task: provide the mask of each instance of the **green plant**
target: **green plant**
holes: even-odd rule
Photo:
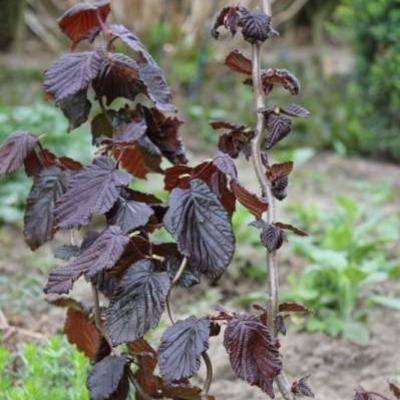
[[[321,213],[316,207],[311,205],[304,207],[299,204],[290,207],[291,215],[314,235],[301,241],[293,239],[291,245],[295,253],[303,257],[309,264],[302,274],[291,273],[288,277],[290,289],[285,295],[288,300],[300,300],[315,312],[305,323],[306,329],[312,331],[320,330],[334,336],[341,333],[348,339],[364,344],[368,341],[368,330],[364,323],[370,303],[377,303],[395,308],[398,300],[372,294],[365,290],[375,284],[399,275],[400,271],[400,259],[395,256],[395,247],[399,238],[400,219],[398,215],[381,211],[377,204],[361,204],[347,197],[337,197],[336,209]]]
[[[400,65],[400,12],[398,0],[379,0],[366,2],[362,0],[343,0],[337,11],[338,17],[347,28],[355,48],[357,57],[355,90],[357,97],[354,111],[364,132],[364,136],[358,144],[362,151],[399,161],[400,140],[398,134],[398,127],[400,120],[398,110],[400,106],[400,82],[396,78]]]
[[[84,400],[89,398],[85,383],[85,377],[89,364],[87,358],[74,347],[68,343],[64,337],[54,336],[43,345],[32,343],[21,344],[16,354],[11,353],[4,347],[0,347],[0,400],[41,400],[45,399],[60,400],[70,399],[75,400]]]

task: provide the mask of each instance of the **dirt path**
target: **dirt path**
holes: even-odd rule
[[[353,389],[360,385],[379,391],[386,386],[386,380],[400,375],[400,313],[389,309],[377,308],[371,312],[368,323],[371,333],[371,341],[367,347],[360,347],[339,339],[333,339],[322,334],[289,333],[281,342],[288,376],[292,379],[311,374],[311,382],[318,400],[352,400]],[[3,227],[0,232],[0,307],[7,317],[10,323],[48,334],[53,334],[62,329],[63,311],[49,306],[44,302],[41,289],[48,271],[55,265],[50,246],[45,246],[33,255],[24,244],[19,230]],[[385,207],[399,213],[400,167],[356,159],[344,159],[332,154],[320,154],[298,168],[288,201],[314,201],[322,209],[329,209],[338,194],[346,194],[362,201],[365,194],[360,188],[364,185],[376,185],[387,184],[396,195]],[[179,304],[192,304],[184,313],[193,313],[212,309],[217,303],[229,301],[236,294],[251,290],[263,290],[264,282],[247,282],[245,278],[227,274],[219,286],[207,290],[207,296],[201,289],[188,294],[176,293],[176,314],[182,314]],[[215,382],[212,387],[212,392],[218,400],[255,400],[268,398],[259,389],[252,388],[235,378],[231,371],[227,357],[221,344],[222,336],[212,340],[210,353],[215,366]],[[285,271],[298,261],[283,253],[281,273],[284,283]],[[394,296],[400,297],[400,281],[391,281],[384,288]],[[240,175],[248,179],[252,175],[246,164],[239,166]],[[263,254],[247,248],[246,256],[263,259]],[[88,296],[84,284],[79,284],[76,290],[78,296]]]

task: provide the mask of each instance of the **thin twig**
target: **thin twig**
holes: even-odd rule
[[[257,43],[252,45],[252,69],[253,87],[255,94],[255,104],[257,115],[257,121],[255,137],[252,143],[252,162],[262,193],[267,199],[269,206],[267,220],[268,224],[276,223],[276,217],[275,200],[271,189],[271,185],[265,173],[265,169],[261,155],[261,147],[265,125],[263,114],[258,111],[265,107],[264,96],[261,77],[261,45]],[[272,334],[277,336],[276,319],[278,311],[278,289],[279,285],[277,264],[276,261],[276,252],[267,252],[267,258],[268,280],[268,294],[269,298],[268,305],[268,324]],[[294,398],[291,392],[291,387],[285,375],[282,371],[276,379],[279,390],[285,400],[293,400]],[[262,4],[265,13],[271,16],[271,0],[263,0]]]
[[[93,282],[92,285],[91,283],[94,306],[94,317],[96,326],[99,331],[107,342],[110,347],[114,353],[114,351],[112,341],[105,328],[101,318],[101,312],[99,298],[99,294],[97,288]]]
[[[206,379],[203,388],[203,393],[206,399],[208,396],[212,381],[213,377],[213,368],[211,360],[206,351],[202,352],[202,357],[204,361],[206,368]]]
[[[175,324],[175,321],[172,313],[171,304],[171,297],[173,288],[175,287],[183,273],[187,265],[188,261],[186,257],[184,257],[172,281],[170,290],[169,291],[166,300],[166,306],[168,315],[171,322],[171,324]]]

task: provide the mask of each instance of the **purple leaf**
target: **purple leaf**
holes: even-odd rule
[[[18,131],[9,136],[5,142],[0,148],[0,176],[12,173],[16,171],[23,163],[26,158],[31,154],[34,148],[38,141],[37,136],[29,132],[20,132]]]
[[[289,116],[294,117],[307,118],[310,114],[310,112],[304,108],[299,105],[295,104],[292,104],[286,107],[282,108],[281,107],[281,112]]]
[[[165,305],[166,298],[171,286],[169,275],[165,272],[158,273],[153,271],[154,266],[151,260],[141,260],[130,266],[122,278],[106,312],[106,318],[107,328],[114,345],[118,345],[125,342],[133,341],[141,337],[149,330],[158,324]]]
[[[56,216],[59,228],[71,228],[88,224],[93,214],[103,214],[110,210],[118,198],[122,187],[126,185],[130,182],[131,178],[129,174],[116,170],[113,161],[106,157],[98,157],[93,163],[77,173],[71,181],[66,192],[57,203]]]
[[[48,281],[44,289],[44,293],[55,293],[59,294],[68,293],[72,288],[74,282],[84,274],[89,278],[93,278],[98,272],[112,269],[122,254],[130,239],[123,234],[120,228],[116,226],[110,226],[85,250],[74,260],[66,265],[61,267],[57,267],[52,270],[49,275]]]
[[[64,101],[71,96],[82,90],[86,89],[90,83],[99,73],[104,61],[103,50],[99,49],[95,51],[82,52],[66,54],[55,61],[49,69],[45,72],[43,84],[46,92],[51,94],[55,99],[57,103]]]
[[[51,167],[41,171],[38,176],[33,185],[27,200],[27,205],[24,218],[24,233],[25,239],[31,249],[35,250],[47,241],[52,239],[54,235],[54,228],[55,224],[54,211],[56,202],[65,191],[66,189],[68,177],[67,173],[56,167]]]
[[[166,330],[161,339],[161,343],[159,349],[159,365],[161,376],[168,382],[179,381],[193,376],[200,369],[200,357],[202,353],[208,349],[208,342],[210,331],[210,321],[207,317],[199,319],[193,316],[177,322]]]
[[[292,124],[290,119],[282,115],[278,115],[274,113],[270,113],[268,117],[267,122],[268,135],[266,149],[268,150],[272,148],[276,144],[287,136],[291,131]]]
[[[67,118],[69,122],[68,131],[74,130],[80,126],[87,121],[91,108],[91,104],[87,97],[87,89],[83,89],[58,102],[57,104],[63,112],[65,117]]]
[[[211,278],[217,278],[223,273],[231,261],[235,247],[235,242],[229,216],[217,197],[210,189],[206,183],[198,179],[193,179],[188,189],[175,188],[171,193],[168,210],[164,219],[165,226],[175,238],[178,244],[179,251],[190,259],[190,263]]]
[[[127,357],[110,355],[104,358],[99,362],[95,364],[88,377],[88,387],[91,400],[107,400],[111,399],[118,400],[123,400],[127,398],[129,387],[128,374],[127,369],[128,361]]]
[[[121,195],[118,199],[113,208],[109,214],[108,222],[111,224],[120,226],[125,233],[128,233],[138,228],[147,224],[150,218],[154,213],[153,209],[146,203],[134,200],[129,198],[129,192],[125,195]]]
[[[235,180],[238,176],[237,170],[233,160],[229,155],[220,151],[219,151],[216,157],[214,158],[213,163],[221,172],[229,176]]]
[[[241,315],[230,320],[225,331],[224,340],[224,345],[229,355],[231,365],[237,376],[251,384],[257,386],[272,398],[274,398],[273,384],[274,380],[281,372],[282,364],[279,352],[279,342],[272,337],[268,329],[257,317],[250,315]]]

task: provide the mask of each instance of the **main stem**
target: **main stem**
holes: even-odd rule
[[[257,122],[255,134],[252,144],[252,163],[263,195],[267,200],[269,205],[267,217],[268,224],[272,224],[276,222],[276,209],[275,200],[271,189],[271,185],[265,173],[265,168],[262,160],[261,149],[263,134],[265,127],[264,116],[259,110],[265,108],[264,96],[261,75],[261,44],[257,42],[252,45],[252,71],[253,87],[255,95],[255,103],[257,118]],[[268,294],[268,325],[272,334],[277,337],[276,317],[278,313],[279,301],[278,293],[279,287],[278,270],[276,256],[276,252],[267,252]],[[283,371],[276,379],[279,390],[285,400],[291,400],[295,399],[291,392],[291,387]],[[267,15],[271,15],[271,0],[263,0],[263,7],[264,11]]]

